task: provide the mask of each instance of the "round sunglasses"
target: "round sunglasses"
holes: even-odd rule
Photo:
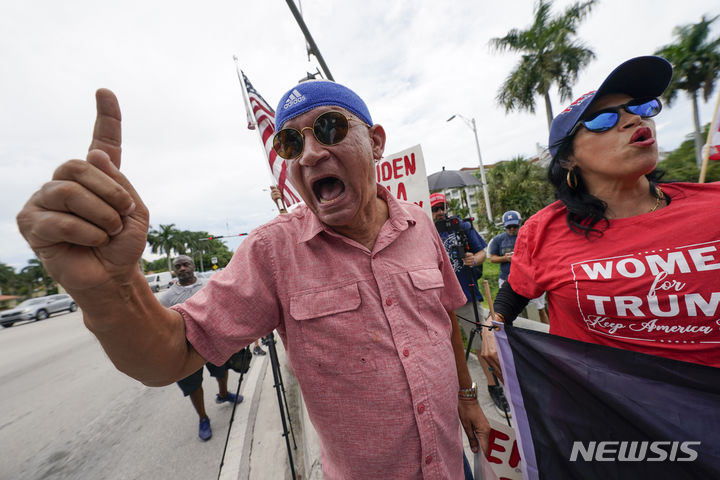
[[[273,139],[273,148],[278,155],[285,159],[293,159],[299,157],[302,153],[304,149],[304,131],[308,129],[312,130],[315,139],[323,145],[330,146],[338,144],[347,136],[350,126],[349,121],[357,121],[368,127],[366,123],[356,119],[347,117],[342,113],[335,111],[328,111],[318,116],[313,123],[312,127],[306,127],[300,130],[289,128],[285,128],[277,132]]]
[[[662,110],[662,104],[658,98],[635,99],[627,103],[603,109],[593,113],[588,117],[578,122],[573,128],[569,134],[572,135],[583,125],[589,132],[599,133],[604,132],[615,126],[619,121],[621,109],[631,114],[640,116],[642,118],[648,118],[656,116]]]

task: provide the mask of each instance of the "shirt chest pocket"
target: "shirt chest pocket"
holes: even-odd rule
[[[371,346],[365,322],[361,314],[362,299],[358,285],[353,283],[348,285],[293,295],[290,299],[289,311],[298,328],[301,347],[300,352],[305,358],[293,364],[309,369],[307,373],[328,374],[348,374],[372,370],[376,368],[371,355]]]
[[[442,274],[439,270],[435,268],[412,271],[409,273],[414,289],[415,298],[420,319],[426,326],[428,335],[432,344],[436,344],[444,340],[449,341],[452,329],[447,312],[441,302],[441,297],[444,286],[444,282]]]

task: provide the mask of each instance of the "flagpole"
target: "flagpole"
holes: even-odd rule
[[[709,158],[710,149],[710,145],[712,137],[715,132],[716,128],[716,122],[720,113],[720,90],[718,96],[708,132],[708,134],[705,145],[703,149],[703,159],[699,178],[698,183],[704,183],[706,175]]]
[[[253,130],[257,131],[264,158],[267,154],[260,130],[259,130],[257,122],[254,115],[252,115],[247,93],[247,88],[240,70],[237,55],[232,55],[236,66],[236,73],[241,86],[241,90],[249,126],[253,126]],[[268,162],[262,162],[265,163],[269,174],[272,179],[272,184],[277,187],[276,180]],[[280,203],[275,202],[279,211],[288,210],[281,195]]]

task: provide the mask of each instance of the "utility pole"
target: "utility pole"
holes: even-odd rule
[[[474,134],[481,178],[482,187],[488,220],[490,225],[493,225],[493,220],[489,197],[487,181],[486,180],[485,171],[481,155],[476,125],[474,117],[470,120],[459,114],[454,114],[446,121],[450,121],[457,117],[463,120],[469,128],[471,128]]]
[[[286,2],[304,35],[309,47],[310,51],[317,59],[327,79],[333,81],[335,81],[317,46],[302,17],[293,0],[286,0]]]

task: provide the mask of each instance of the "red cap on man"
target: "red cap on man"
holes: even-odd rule
[[[431,208],[432,207],[436,206],[434,205],[442,204],[446,204],[446,198],[444,194],[440,193],[434,193],[430,195]]]

